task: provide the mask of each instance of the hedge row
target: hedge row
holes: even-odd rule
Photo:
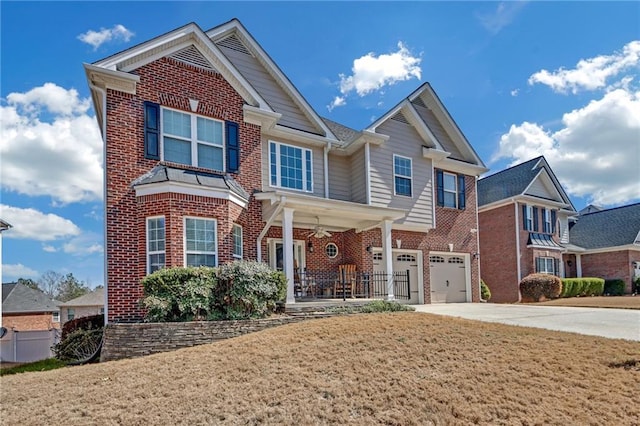
[[[625,282],[621,279],[608,279],[610,280],[605,280],[604,285],[604,294],[608,295],[617,296],[623,295],[625,290]]]
[[[559,297],[566,298],[580,296],[599,296],[603,294],[605,286],[605,280],[601,278],[589,277],[583,277],[581,278],[568,278],[562,279],[562,291]]]

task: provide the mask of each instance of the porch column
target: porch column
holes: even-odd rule
[[[580,254],[579,254],[577,254],[575,255],[576,259],[576,274],[577,278],[581,278],[582,276],[581,256]]]
[[[293,237],[293,217],[294,209],[286,207],[283,210],[282,232],[283,244],[283,268],[287,281],[287,290],[286,303],[295,303],[294,278]]]
[[[384,220],[381,228],[382,236],[382,249],[384,269],[387,277],[387,300],[395,300],[394,291],[393,262],[391,228],[393,221],[389,220]]]

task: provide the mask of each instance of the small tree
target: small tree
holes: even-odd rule
[[[83,282],[78,280],[74,277],[72,273],[68,273],[60,282],[56,296],[56,299],[60,301],[65,302],[81,296],[89,292],[89,288]]]
[[[53,298],[59,293],[60,284],[64,278],[63,274],[50,270],[42,274],[37,283],[39,288],[48,295]]]

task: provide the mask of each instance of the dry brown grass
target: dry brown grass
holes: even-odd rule
[[[77,424],[127,424],[367,424],[415,425],[483,424],[638,425],[640,410],[638,403],[640,371],[640,343],[481,322],[411,312],[335,317],[293,324],[213,344],[140,358],[1,378],[2,399],[0,421],[6,425]]]
[[[575,307],[613,308],[624,309],[640,309],[640,296],[632,296],[608,296],[562,298],[536,303],[538,305],[562,306]]]

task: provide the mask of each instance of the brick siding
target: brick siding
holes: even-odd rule
[[[640,261],[640,251],[624,250],[611,252],[587,254],[581,255],[582,277],[597,277],[607,279],[622,279],[625,283],[625,293],[632,293],[632,284],[634,276],[634,268],[631,262]]]
[[[60,328],[60,322],[53,322],[53,317],[51,312],[45,313],[19,314],[8,314],[3,312],[2,317],[2,326],[8,329],[14,329],[17,331],[28,331],[58,329]]]

